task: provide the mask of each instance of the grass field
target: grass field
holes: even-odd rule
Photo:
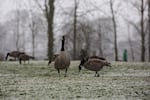
[[[79,73],[78,71],[78,67],[77,67],[79,63],[78,61],[72,61],[71,65],[68,71],[67,77],[64,77],[64,71],[61,71],[61,77],[59,77],[57,72],[54,68],[54,64],[53,63],[49,66],[47,66],[47,62],[45,61],[33,61],[28,64],[19,65],[18,62],[0,62],[0,100],[150,100],[150,63],[130,63],[116,62],[112,62],[112,68],[106,67],[103,68],[99,73],[100,73],[100,77],[94,77],[95,72],[94,72],[84,69]]]

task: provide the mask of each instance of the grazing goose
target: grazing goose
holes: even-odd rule
[[[82,59],[82,64],[81,62],[80,66],[84,66],[86,69],[97,72],[95,73],[95,77],[99,77],[99,75],[98,71],[99,71],[104,67],[102,66],[107,66],[111,67],[111,64],[108,62],[104,60],[102,60],[95,58],[90,59],[86,58],[88,59]]]
[[[14,59],[16,60],[17,57],[18,58],[20,54],[26,54],[24,52],[16,51],[11,51],[13,52],[8,52],[5,58],[7,61],[8,56],[16,58]]]
[[[95,56],[92,56],[88,57],[83,57],[80,62],[79,69],[79,73],[82,68],[81,65],[83,65],[85,61],[85,60],[89,59],[93,59],[93,58],[101,60],[107,60],[103,57]]]
[[[28,60],[28,64],[29,64],[29,60],[32,59],[33,59],[35,58],[26,54],[21,54],[19,57],[19,63],[21,64],[22,59],[24,62],[24,64],[26,60]]]
[[[57,69],[59,75],[60,77],[60,70],[65,69],[65,76],[66,78],[67,71],[70,65],[70,58],[68,54],[67,55],[67,51],[66,53],[64,48],[65,40],[65,36],[62,36],[62,42],[61,51],[59,55],[55,58],[55,63],[54,64],[56,69]]]

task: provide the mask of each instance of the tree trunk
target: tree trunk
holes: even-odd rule
[[[73,24],[74,28],[73,33],[74,33],[73,38],[73,58],[75,61],[76,57],[76,28],[77,24],[76,26],[77,22],[77,2],[78,1],[74,0],[75,5],[73,6],[75,6],[74,9],[74,23]]]
[[[102,56],[103,56],[102,45],[102,34],[101,27],[101,23],[99,23],[99,28],[98,26],[99,30],[98,34],[99,40],[98,39],[99,42],[99,55]]]
[[[90,44],[91,46],[90,41],[90,33],[86,32],[85,34],[87,35],[85,36],[86,38],[85,42],[86,40],[86,47],[85,48],[88,54],[90,55],[90,46],[91,48]]]
[[[148,40],[148,45],[149,57],[148,59],[150,63],[150,0],[148,0],[148,21],[149,25],[148,23],[149,27]]]
[[[112,17],[113,26],[114,32],[114,43],[115,57],[115,61],[118,61],[118,53],[117,40],[117,27],[116,22],[115,15],[113,7],[113,2],[114,1],[110,0],[110,6]]]
[[[54,6],[55,0],[44,0],[44,8],[46,9],[43,9],[39,2],[37,1],[39,0],[34,0],[38,5],[41,10],[42,10],[47,21],[47,33],[48,41],[47,48],[48,46],[47,51],[47,55],[48,59],[52,59],[53,55],[53,46],[54,44],[53,43],[54,39],[53,34],[54,36],[53,28],[54,30],[53,26],[54,28],[53,24],[54,26],[53,22],[54,24],[53,20],[54,21],[55,5]]]
[[[25,30],[23,28],[23,51],[26,51],[25,48],[26,43],[25,38]]]
[[[33,50],[32,48],[33,52],[32,50],[32,56],[35,57],[35,34],[32,34],[32,46]]]
[[[141,0],[141,23],[140,21],[141,29],[141,61],[144,62],[145,60],[145,39],[144,26],[144,2],[145,1]]]
[[[19,18],[20,14],[18,9],[17,8],[16,15],[17,19],[16,22],[17,20],[16,25],[16,48],[18,52],[19,50],[19,42],[20,34],[19,36],[20,28],[20,19]]]
[[[100,56],[103,56],[102,45],[102,37],[100,33],[99,34],[99,50]]]
[[[31,28],[32,32],[32,56],[35,57],[35,24],[32,20],[32,30]]]
[[[54,17],[55,5],[54,7],[55,0],[49,0],[48,2],[49,8],[45,3],[45,6],[46,10],[45,8],[46,13],[46,17],[48,24],[47,28],[48,28],[47,32],[48,36],[48,58],[51,59],[52,59],[53,55],[53,40],[54,42],[53,36],[54,32],[53,34],[53,23]]]
[[[129,29],[130,31],[129,26],[128,24],[128,40],[130,48],[132,60],[133,62],[135,60],[133,47],[132,42],[130,35],[130,33]]]

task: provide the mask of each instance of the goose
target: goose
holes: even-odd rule
[[[92,56],[88,57],[83,57],[80,62],[79,67],[79,73],[82,68],[81,65],[83,65],[85,61],[85,59],[93,59],[94,58],[102,60],[107,60],[103,57],[96,56]]]
[[[82,63],[78,66],[83,66],[87,69],[93,71],[95,71],[95,77],[99,77],[99,73],[98,72],[105,66],[113,67],[111,65],[111,63],[107,62],[107,61],[95,58],[87,59],[89,58],[85,59],[82,59]]]
[[[18,58],[20,54],[26,54],[24,52],[16,51],[11,51],[13,52],[8,52],[5,58],[7,61],[8,57],[8,56],[16,58],[15,59],[15,61],[17,57]]]
[[[60,77],[60,70],[63,70],[64,68],[65,72],[65,76],[63,77],[66,77],[67,71],[70,65],[70,58],[68,54],[65,50],[64,46],[65,42],[65,36],[62,36],[62,42],[60,54],[55,58],[55,63],[54,61],[55,68],[58,72],[58,73]]]
[[[24,64],[26,60],[28,60],[28,64],[30,59],[34,59],[35,58],[26,54],[21,54],[19,57],[19,63],[21,64],[22,59],[24,62]]]

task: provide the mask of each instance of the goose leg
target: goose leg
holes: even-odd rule
[[[60,78],[60,73],[59,69],[57,69],[59,76]]]
[[[52,60],[49,60],[48,65],[50,65],[51,61]]]
[[[65,76],[63,77],[66,77],[67,73],[67,67],[65,71]]]
[[[96,70],[95,77],[97,77],[97,72]]]
[[[21,59],[19,59],[19,63],[21,64]]]
[[[99,77],[99,73],[97,73],[97,77]]]
[[[96,70],[95,77],[99,77],[99,74]]]
[[[81,69],[82,69],[80,64],[79,67],[79,73]]]

